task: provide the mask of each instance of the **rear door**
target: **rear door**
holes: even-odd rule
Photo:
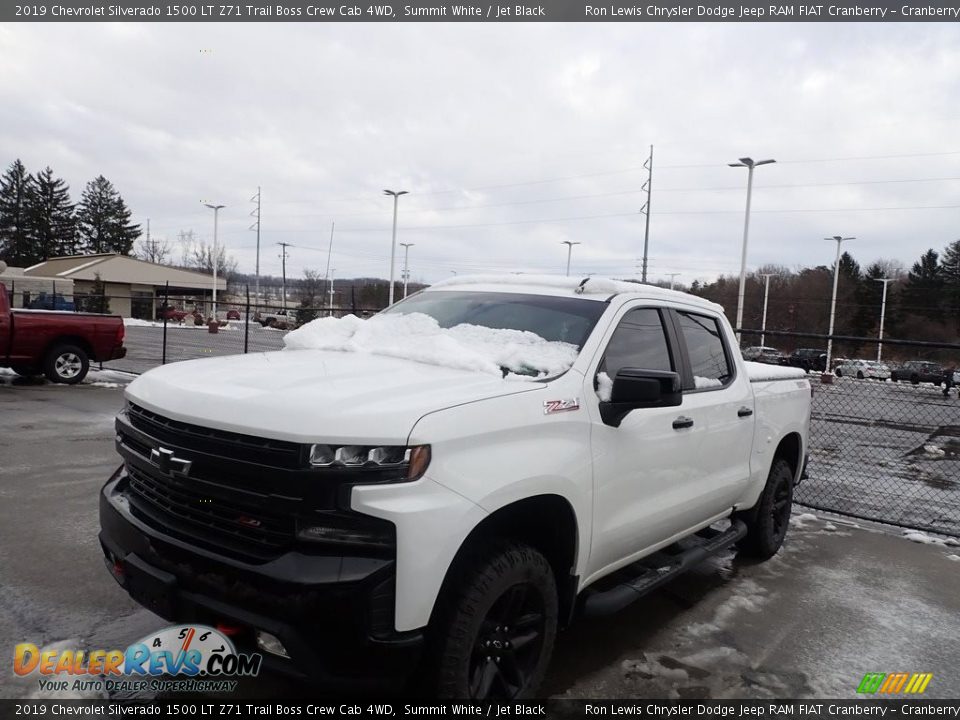
[[[732,335],[729,325],[719,316],[705,312],[678,310],[671,312],[685,368],[683,409],[685,415],[693,420],[698,440],[696,447],[690,450],[696,456],[687,461],[696,463],[696,470],[687,490],[687,501],[679,519],[691,526],[734,505],[750,478],[750,465],[754,428],[754,397],[747,374],[739,371],[729,339]]]

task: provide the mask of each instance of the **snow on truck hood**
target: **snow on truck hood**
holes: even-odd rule
[[[425,414],[464,403],[544,388],[534,377],[510,374],[505,379],[499,366],[551,375],[568,369],[576,356],[576,347],[563,343],[550,343],[533,334],[466,326],[444,330],[424,315],[396,315],[364,321],[350,316],[339,320],[328,318],[310,323],[286,335],[287,350],[180,362],[150,370],[128,386],[127,399],[172,419],[252,435],[302,442],[404,443],[416,422]]]

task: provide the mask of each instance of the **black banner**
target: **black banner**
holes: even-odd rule
[[[400,701],[273,701],[232,699],[210,700],[98,701],[41,699],[17,701],[0,699],[0,719],[32,717],[97,717],[140,716],[202,718],[252,717],[349,718],[367,720],[375,718],[470,717],[501,719],[535,717],[560,719],[645,717],[671,720],[675,718],[787,718],[816,720],[822,718],[884,718],[919,717],[960,718],[960,701],[914,700],[758,700],[736,701],[699,700],[682,701],[660,700],[566,700],[478,702]]]
[[[53,22],[341,22],[762,22],[959,22],[960,2],[952,3],[885,0],[877,2],[846,1],[822,4],[811,2],[751,2],[668,0],[652,2],[632,2],[628,0],[545,0],[541,3],[415,1],[409,4],[358,2],[321,3],[316,0],[243,0],[238,4],[179,2],[154,2],[147,0],[39,0],[29,3],[3,3],[0,7],[0,21]]]

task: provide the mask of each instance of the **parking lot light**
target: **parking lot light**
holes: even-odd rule
[[[738,163],[727,163],[731,167],[748,167],[748,178],[745,217],[742,246],[736,326],[738,342],[740,338],[739,330],[742,326],[744,300],[746,276],[746,263],[751,201],[753,176],[754,168],[762,165],[776,163],[774,159],[755,161],[750,157],[739,158]]]
[[[878,337],[877,362],[881,362],[882,352],[882,345],[884,326],[886,301],[888,284],[896,279],[894,278],[875,278],[874,281],[881,282],[883,283],[883,288],[879,329]]]
[[[856,239],[855,237],[832,236],[824,240],[835,241],[837,245],[834,273],[832,297],[828,335],[828,345],[824,371],[823,372],[825,376],[830,374],[830,366],[832,354],[832,339],[834,327],[839,269],[839,263],[841,255],[841,246],[844,241]]]
[[[218,270],[217,256],[218,212],[226,205],[216,205],[208,203],[204,203],[206,207],[214,210],[214,225],[213,246],[211,256],[213,280],[212,301],[213,319],[216,320],[217,290],[217,268]]]
[[[385,189],[383,191],[384,195],[392,196],[394,201],[393,213],[392,236],[390,267],[390,273],[388,299],[388,307],[394,303],[395,257],[396,249],[397,219],[398,209],[398,200],[401,195],[408,194],[408,191],[403,190],[397,191]]]

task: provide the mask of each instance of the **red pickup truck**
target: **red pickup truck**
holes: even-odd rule
[[[107,361],[124,357],[127,350],[123,347],[124,331],[123,319],[118,316],[83,313],[11,309],[6,288],[0,282],[0,367],[9,367],[18,374],[28,377],[42,372],[52,382],[72,384],[80,382],[86,375],[91,361]]]

